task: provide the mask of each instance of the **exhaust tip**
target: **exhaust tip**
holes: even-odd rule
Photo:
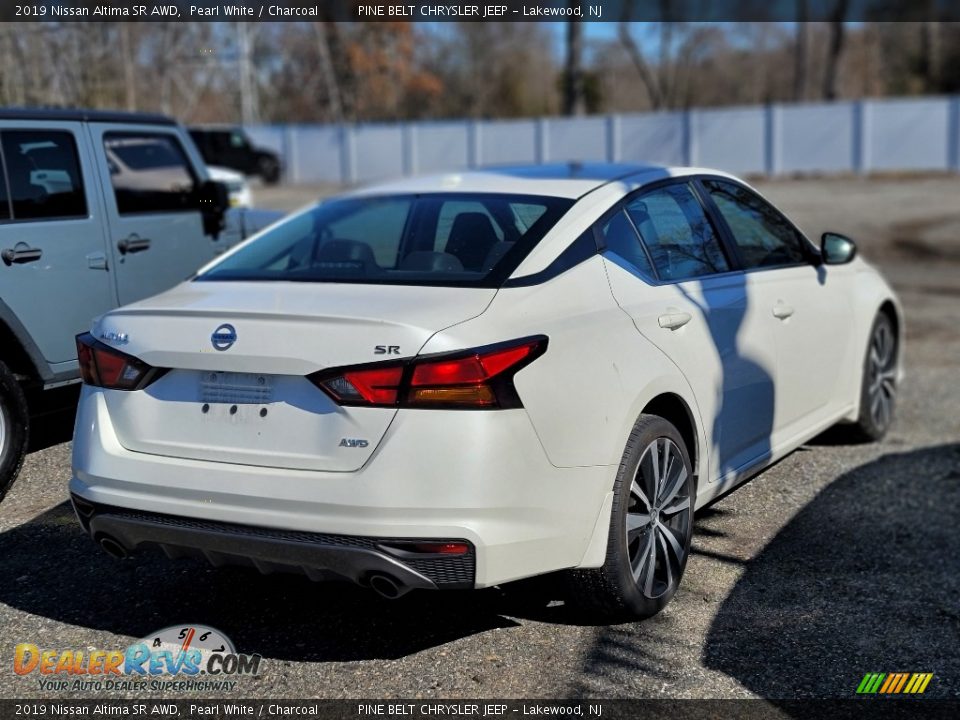
[[[409,590],[404,585],[400,584],[390,576],[379,574],[369,577],[369,586],[376,592],[383,597],[389,599],[396,599],[405,594]]]
[[[103,536],[98,541],[98,543],[103,550],[108,554],[113,557],[121,560],[129,558],[130,555],[126,548],[119,542],[113,538],[108,536]]]

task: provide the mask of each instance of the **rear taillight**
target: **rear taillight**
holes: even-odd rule
[[[76,336],[76,342],[81,375],[84,382],[89,385],[120,390],[136,390],[145,387],[159,376],[163,371],[153,367],[134,357],[99,342],[89,332]]]
[[[308,378],[340,405],[359,406],[469,409],[497,409],[523,407],[513,384],[513,375],[546,351],[547,337],[538,336],[465,351],[420,357],[402,361],[370,364],[322,371]]]

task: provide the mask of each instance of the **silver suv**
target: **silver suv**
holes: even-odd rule
[[[186,131],[169,117],[115,112],[9,109],[0,111],[0,407],[0,500],[16,477],[27,448],[31,413],[47,404],[45,391],[79,381],[74,335],[89,329],[92,317],[169,288],[236,243],[257,224],[248,217],[228,220],[226,187],[209,179],[207,169]]]

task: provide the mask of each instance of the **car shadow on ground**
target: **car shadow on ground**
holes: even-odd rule
[[[397,658],[495,628],[518,624],[496,611],[503,598],[498,591],[435,593],[414,593],[395,601],[384,600],[370,591],[349,584],[314,583],[298,575],[280,574],[264,576],[252,569],[236,567],[214,568],[197,559],[168,560],[160,551],[146,551],[121,562],[103,553],[82,531],[68,502],[63,503],[0,536],[0,602],[15,609],[55,621],[138,639],[164,627],[186,623],[206,624],[227,633],[239,650],[275,659],[318,662]]]
[[[850,698],[867,672],[934,672],[934,678],[924,694],[938,698],[956,698],[960,693],[960,553],[960,443],[886,455],[840,476],[797,514],[744,568],[742,575],[721,603],[711,624],[700,659],[704,667],[726,674],[752,693],[767,699]],[[658,674],[656,658],[665,633],[682,633],[682,617],[670,612],[650,622],[657,627],[623,626],[600,631],[584,665],[584,689],[595,691],[601,679],[636,672]],[[790,715],[797,706],[787,703],[781,708]]]
[[[850,697],[866,672],[935,672],[935,679],[928,691],[941,698],[956,695],[960,688],[960,571],[960,443],[886,455],[841,476],[816,497],[746,567],[746,572],[722,604],[709,633],[703,655],[704,665],[728,674],[757,695],[770,698],[821,697]]]

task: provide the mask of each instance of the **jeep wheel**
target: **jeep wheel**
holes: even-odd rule
[[[12,485],[22,465],[28,441],[29,418],[25,396],[17,380],[4,363],[0,362],[0,502]]]
[[[257,161],[257,173],[266,184],[276,184],[280,178],[280,166],[278,161],[272,157],[264,156]]]

